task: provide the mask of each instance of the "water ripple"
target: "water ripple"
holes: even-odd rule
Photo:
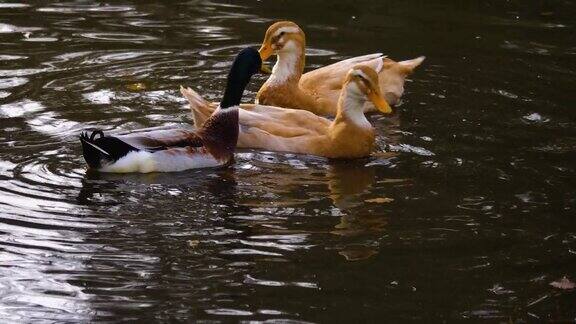
[[[332,322],[335,317],[345,322],[461,321],[491,318],[523,322],[538,319],[565,321],[575,317],[570,294],[557,291],[547,283],[571,274],[576,240],[572,217],[576,202],[573,186],[576,137],[571,112],[575,70],[568,59],[576,53],[570,34],[572,3],[475,6],[420,2],[370,3],[370,14],[345,3],[311,2],[307,3],[194,1],[177,3],[68,1],[36,4],[1,3],[0,104],[0,283],[0,317],[9,322],[190,321]],[[405,94],[392,115],[370,114],[369,119],[376,129],[378,151],[372,157],[353,161],[336,161],[296,154],[240,150],[232,167],[215,170],[194,170],[171,174],[102,174],[86,171],[77,137],[80,131],[99,127],[109,134],[190,125],[189,111],[178,91],[180,84],[196,88],[208,99],[219,101],[232,58],[243,46],[259,46],[264,32],[279,11],[295,20],[307,30],[307,71],[345,57],[383,51],[396,60],[426,54],[429,58],[405,83]],[[256,75],[243,98],[249,103],[266,77]]]
[[[115,32],[117,33],[83,33],[78,35],[80,36],[95,40],[109,41],[128,42],[138,42],[154,40],[156,39],[156,37],[149,35],[136,34],[126,33],[121,33]]]

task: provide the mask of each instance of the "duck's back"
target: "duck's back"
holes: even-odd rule
[[[345,79],[348,72],[356,65],[361,64],[371,67],[377,72],[382,70],[384,56],[380,53],[366,55],[350,58],[306,73],[302,76],[299,82],[300,88],[311,95],[322,99],[327,102],[326,105],[331,107],[329,115],[335,115],[337,110],[337,102]]]
[[[329,115],[335,115],[336,111],[337,103],[346,75],[350,69],[359,64],[369,66],[378,73],[380,89],[386,100],[391,105],[396,105],[404,93],[404,84],[407,76],[418,66],[424,61],[425,57],[422,56],[414,59],[397,62],[386,57],[381,54],[370,54],[351,58],[305,73],[300,80],[299,85],[302,90],[321,99],[326,101],[325,106],[331,108]],[[371,103],[367,102],[364,108],[367,111],[372,111],[376,109]]]

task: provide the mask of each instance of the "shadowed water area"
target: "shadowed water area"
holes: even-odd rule
[[[0,314],[3,323],[39,321],[74,322],[122,320],[189,320],[242,321],[286,320],[309,322],[463,321],[573,321],[576,316],[576,294],[549,285],[564,276],[576,280],[576,116],[574,108],[576,83],[575,2],[569,1],[415,1],[192,1],[28,2],[0,3]],[[357,55],[382,52],[397,60],[426,55],[428,59],[411,75],[402,101],[391,117],[373,113],[369,118],[378,131],[378,152],[370,158],[339,163],[309,156],[241,149],[231,168],[163,174],[125,175],[87,174],[78,139],[81,130],[98,127],[111,134],[147,127],[163,127],[191,122],[186,103],[177,91],[180,85],[190,86],[212,100],[219,100],[233,56],[245,45],[258,46],[268,25],[279,18],[295,20],[308,35],[307,70]],[[256,76],[244,99],[250,103],[266,76]]]

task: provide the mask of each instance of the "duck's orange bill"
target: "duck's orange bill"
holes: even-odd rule
[[[271,74],[273,72],[272,71],[268,65],[264,64],[264,61],[268,59],[273,53],[273,49],[270,46],[262,45],[260,49],[259,50],[260,57],[263,63],[262,63],[260,71],[263,73],[267,74]]]
[[[264,61],[268,59],[273,53],[273,51],[272,47],[265,44],[263,44],[259,50],[259,53],[262,61]]]
[[[379,91],[371,91],[368,95],[369,100],[374,104],[377,109],[383,113],[387,114],[392,113],[392,109],[391,108],[384,98],[380,95]]]

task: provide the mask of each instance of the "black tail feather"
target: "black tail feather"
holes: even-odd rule
[[[138,151],[138,149],[124,142],[118,138],[111,136],[105,136],[102,130],[94,130],[89,136],[87,131],[81,133],[80,138],[82,145],[84,159],[85,159],[90,168],[98,169],[102,167],[104,162],[114,162],[125,156],[127,154],[132,151]]]
[[[95,142],[95,137],[98,133],[102,139],[105,136],[101,130],[94,130],[89,137],[88,132],[82,132],[80,136],[80,140],[82,145],[83,155],[85,160],[90,168],[97,169],[101,167],[103,160],[111,160],[111,155],[103,149],[98,146]]]
[[[96,135],[100,135],[101,138],[104,137],[104,134],[102,130],[94,130],[91,135],[90,138],[91,141],[94,141]]]

